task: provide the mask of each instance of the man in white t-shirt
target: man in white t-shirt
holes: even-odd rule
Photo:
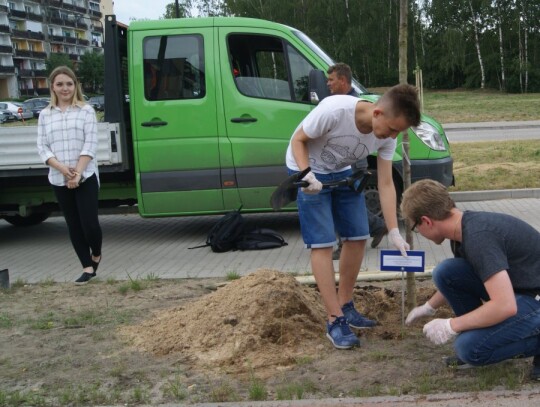
[[[352,300],[354,286],[364,255],[366,240],[370,237],[365,205],[364,194],[357,194],[348,187],[322,188],[322,183],[341,180],[352,174],[351,164],[377,151],[377,164],[378,186],[383,214],[389,233],[389,240],[405,255],[409,247],[399,233],[396,212],[396,197],[392,174],[392,160],[396,145],[396,138],[399,133],[419,124],[420,120],[419,102],[416,89],[409,85],[397,85],[388,90],[375,104],[352,96],[340,95],[327,97],[302,121],[293,134],[286,154],[286,164],[291,174],[310,167],[311,171],[303,178],[310,185],[300,189],[297,200],[302,234],[306,247],[310,249],[312,270],[328,315],[327,336],[336,348],[345,349],[360,345],[360,341],[350,328],[367,328],[375,326],[376,322],[368,319],[357,311]],[[339,262],[340,281],[336,292],[332,255],[336,241],[336,230],[341,237],[343,246]]]

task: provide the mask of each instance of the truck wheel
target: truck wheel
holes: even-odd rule
[[[364,190],[366,206],[369,211],[373,214],[382,217],[382,211],[379,194],[378,188],[376,183],[374,184],[368,184]],[[398,185],[396,185],[396,201],[398,217],[400,217],[400,206],[402,194],[402,188]]]
[[[382,216],[382,210],[379,198],[379,193],[378,188],[376,184],[370,184],[372,185],[367,185],[364,191],[365,197],[366,206],[369,211],[373,214],[378,216]]]
[[[36,225],[43,222],[50,216],[50,212],[41,212],[39,213],[34,213],[26,217],[20,216],[21,215],[16,215],[4,216],[4,219],[9,223],[15,226],[31,226]]]

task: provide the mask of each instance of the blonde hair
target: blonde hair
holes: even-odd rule
[[[85,103],[81,89],[80,84],[73,70],[66,66],[57,66],[51,73],[49,77],[49,83],[51,100],[50,104],[53,106],[57,106],[58,102],[55,92],[53,90],[53,84],[55,79],[58,75],[63,74],[71,78],[75,85],[75,92],[72,101],[72,105],[84,105]]]
[[[445,186],[435,180],[425,179],[414,183],[403,193],[401,207],[402,216],[407,219],[413,222],[418,222],[422,216],[426,216],[434,220],[443,220],[448,218],[451,214],[451,210],[456,207]]]

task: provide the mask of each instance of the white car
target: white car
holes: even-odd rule
[[[9,102],[0,102],[0,109],[7,110],[11,111],[17,118],[19,120],[25,119],[25,120],[33,118],[33,112],[29,109],[25,107],[20,103],[16,102]]]

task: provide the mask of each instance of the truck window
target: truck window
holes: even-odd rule
[[[184,99],[196,99],[205,97],[205,88],[203,38],[199,35],[173,35],[169,36],[149,37],[144,40],[143,56],[144,60],[144,80],[145,98],[152,101],[159,100]]]
[[[292,101],[308,101],[307,80],[310,70],[314,68],[296,49],[278,37],[262,35],[230,34],[228,38],[229,57],[231,64],[231,72],[238,90],[244,95],[252,97]]]

